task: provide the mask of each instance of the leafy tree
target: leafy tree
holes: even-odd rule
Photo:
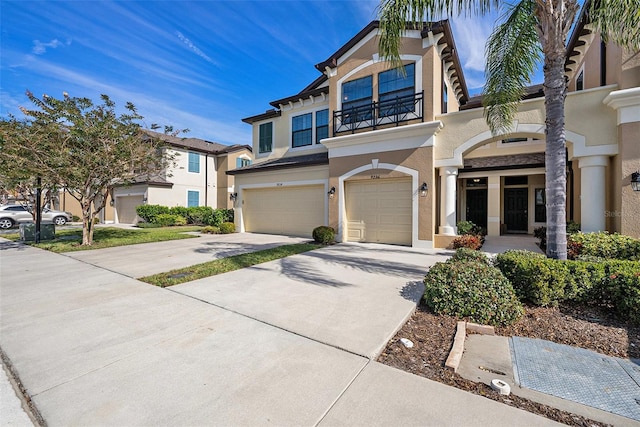
[[[483,93],[487,123],[494,134],[508,133],[518,106],[538,62],[543,61],[546,120],[546,172],[547,222],[547,255],[552,258],[567,259],[566,230],[566,175],[564,107],[567,90],[564,68],[567,51],[566,40],[580,7],[577,0],[523,0],[517,1],[493,0],[382,0],[379,7],[381,35],[379,44],[382,56],[397,66],[401,64],[399,53],[402,33],[410,26],[422,28],[425,22],[448,15],[484,15],[501,7],[505,8],[502,23],[495,28],[486,45],[486,83]],[[590,21],[605,39],[609,39],[625,48],[636,49],[640,46],[640,0],[587,0]]]
[[[124,114],[117,115],[115,103],[106,95],[101,95],[101,104],[95,105],[90,99],[70,97],[66,92],[61,100],[45,95],[40,100],[28,91],[27,96],[36,108],[32,109],[21,108],[26,118],[22,120],[10,117],[1,121],[0,156],[0,182],[4,185],[15,187],[35,182],[35,177],[41,177],[45,188],[51,189],[63,188],[79,202],[82,210],[83,232],[82,245],[91,245],[93,240],[94,219],[104,207],[115,185],[125,185],[157,174],[174,160],[163,149],[162,141],[152,133],[146,132],[139,123],[143,118],[132,103],[126,103]]]

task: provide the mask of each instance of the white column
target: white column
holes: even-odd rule
[[[445,198],[441,202],[441,225],[439,228],[439,234],[446,235],[457,235],[456,224],[456,203],[457,181],[458,167],[442,167],[439,172],[441,177],[441,197]]]
[[[604,231],[606,227],[605,218],[606,199],[605,190],[605,181],[606,177],[605,172],[609,162],[607,156],[588,156],[579,158],[579,167],[581,171],[581,230],[584,232],[591,232]]]

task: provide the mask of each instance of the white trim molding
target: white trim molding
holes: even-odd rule
[[[329,158],[333,158],[374,153],[394,151],[409,149],[415,149],[421,147],[435,146],[435,135],[443,126],[442,122],[436,121],[434,122],[422,123],[378,130],[375,131],[353,134],[324,139],[320,142],[329,149]]]
[[[640,122],[640,87],[635,87],[633,88],[625,89],[611,92],[604,98],[603,103],[617,111],[617,123],[618,125],[626,123]]]

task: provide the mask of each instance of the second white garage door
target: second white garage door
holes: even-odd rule
[[[301,186],[297,187],[286,187],[243,190],[243,214],[245,231],[272,234],[279,234],[306,237],[311,237],[314,228],[325,224],[325,202],[326,194],[324,186]]]
[[[412,189],[411,178],[407,179],[388,179],[347,182],[346,189],[347,239],[350,241],[383,243],[403,245],[412,245]]]
[[[136,207],[143,204],[143,195],[137,196],[120,196],[116,197],[116,208],[118,216],[118,222],[125,224],[135,224],[139,219],[136,212]]]

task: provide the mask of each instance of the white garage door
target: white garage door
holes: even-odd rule
[[[386,179],[346,182],[346,191],[347,238],[349,241],[382,243],[404,245],[412,245],[412,189],[411,178],[407,179]]]
[[[325,202],[326,194],[323,186],[301,186],[297,187],[287,187],[243,190],[243,215],[245,231],[250,232],[277,234],[306,237],[311,237],[314,228],[325,224]]]
[[[120,196],[116,198],[116,207],[118,218],[119,223],[131,224],[135,224],[139,219],[136,212],[136,207],[143,204],[143,195],[137,196]]]

